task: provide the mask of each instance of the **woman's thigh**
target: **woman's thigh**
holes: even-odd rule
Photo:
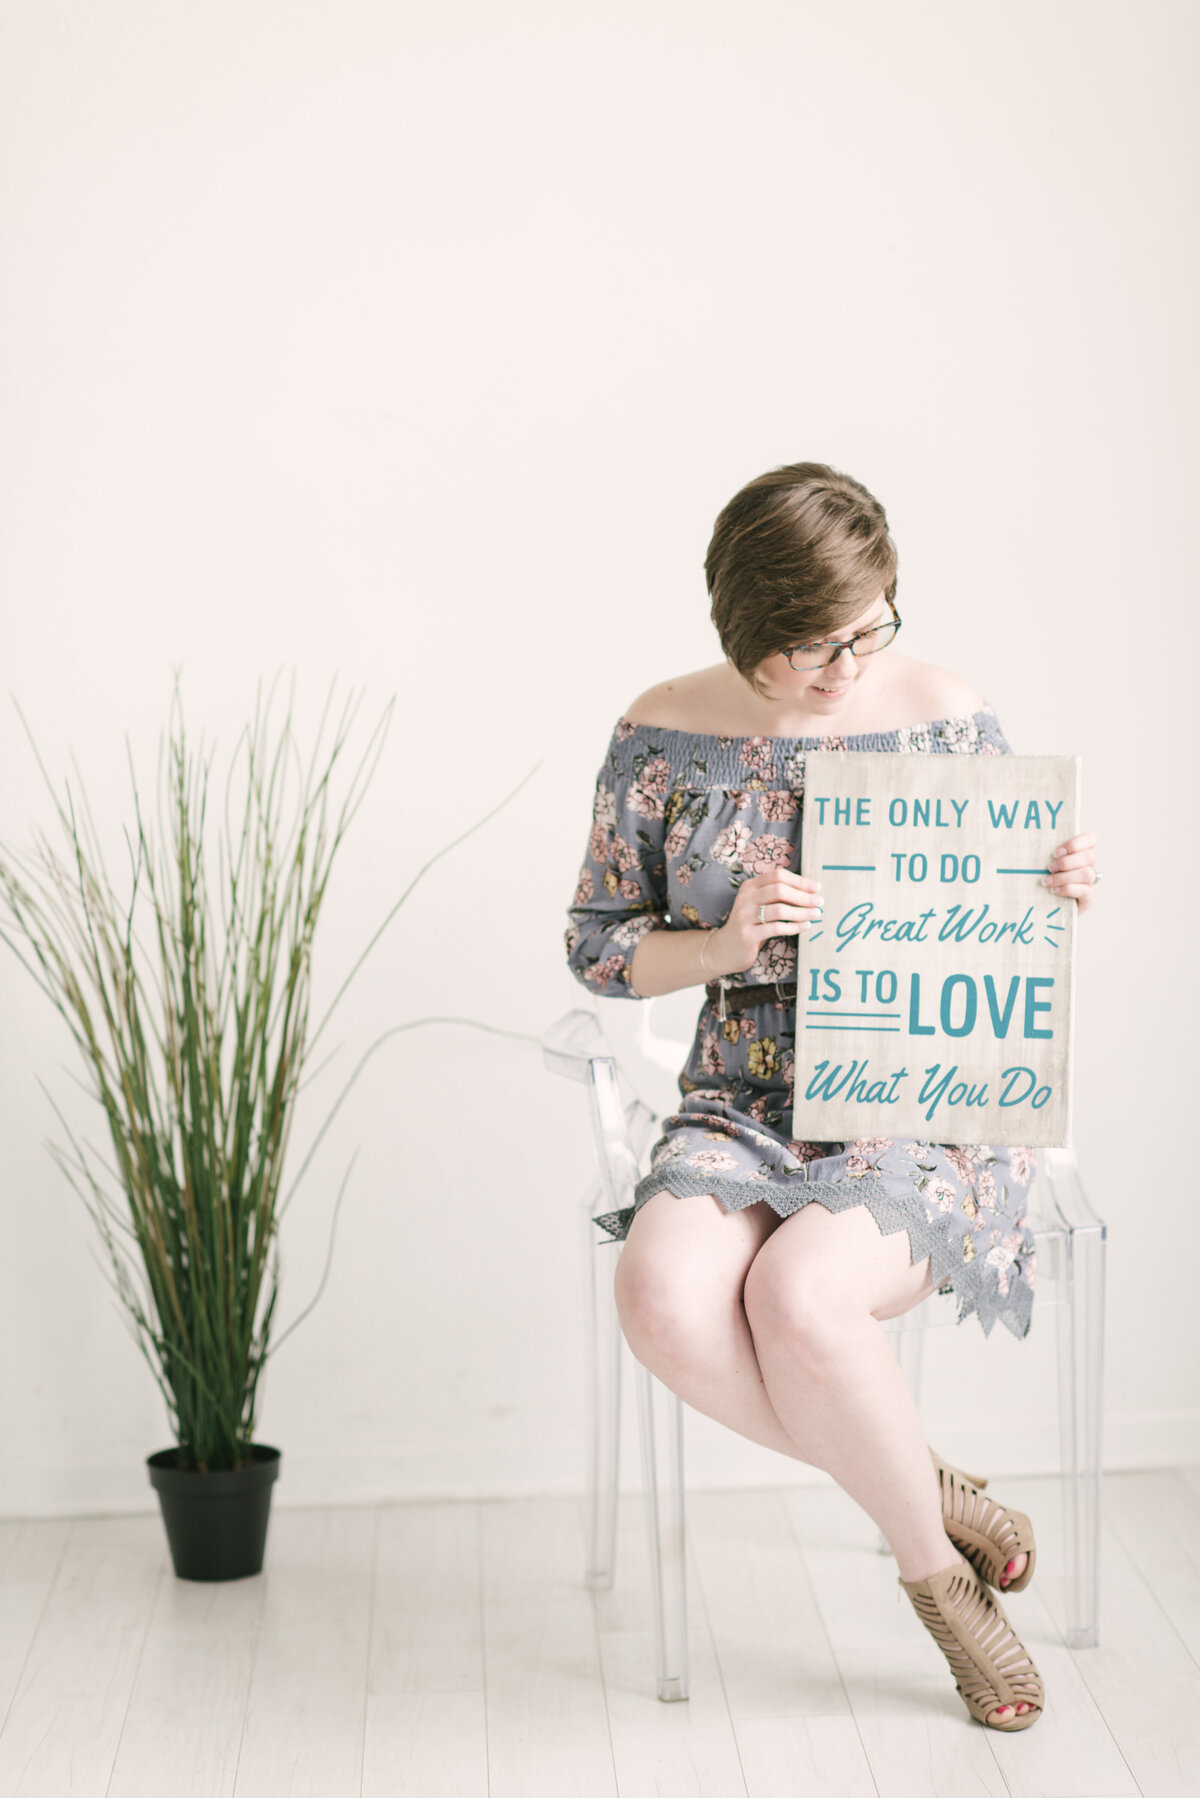
[[[654,1333],[661,1330],[673,1333],[711,1320],[725,1308],[740,1305],[747,1273],[763,1245],[784,1222],[764,1200],[737,1211],[726,1211],[713,1194],[681,1196],[660,1189],[635,1213],[618,1262],[613,1283],[619,1314],[628,1335],[631,1329]]]
[[[755,1315],[804,1326],[821,1318],[867,1313],[879,1320],[900,1316],[932,1293],[929,1255],[914,1264],[906,1230],[884,1234],[865,1204],[834,1213],[815,1200],[784,1220],[755,1256],[744,1285],[744,1303],[753,1326]]]

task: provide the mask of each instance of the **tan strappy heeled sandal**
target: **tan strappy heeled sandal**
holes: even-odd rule
[[[1015,1634],[998,1599],[971,1565],[957,1564],[916,1582],[898,1581],[950,1664],[958,1691],[972,1716],[989,1728],[1013,1732],[1028,1727],[1042,1715],[1044,1692],[1041,1676]],[[988,1713],[1006,1705],[1013,1707],[1012,1717],[990,1722]],[[1023,1701],[1032,1708],[1018,1714],[1016,1706]]]
[[[947,1535],[974,1568],[992,1586],[1008,1594],[1026,1589],[1032,1578],[1036,1561],[1036,1547],[1032,1523],[1026,1514],[1002,1506],[981,1494],[988,1481],[949,1465],[930,1449],[940,1486],[944,1523]],[[999,1578],[1009,1562],[1022,1551],[1028,1558],[1020,1575],[1002,1586]]]

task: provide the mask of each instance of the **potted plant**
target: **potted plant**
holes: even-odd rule
[[[292,704],[274,742],[260,690],[253,724],[242,733],[218,804],[209,801],[210,768],[187,742],[177,678],[165,760],[160,750],[158,809],[167,840],[156,842],[134,785],[134,829],[128,831],[129,898],[119,899],[109,878],[85,791],[60,801],[33,746],[70,846],[65,861],[36,833],[36,855],[0,850],[0,889],[11,927],[0,932],[67,1022],[106,1119],[123,1206],[109,1192],[99,1158],[81,1145],[57,1106],[72,1151],[50,1150],[95,1218],[114,1268],[115,1286],[166,1400],[177,1444],[147,1456],[178,1577],[219,1581],[261,1572],[278,1449],[254,1440],[257,1383],[266,1360],[313,1306],[309,1305],[274,1343],[269,1340],[278,1291],[277,1220],[367,1057],[402,1024],[376,1039],[338,1096],[282,1203],[279,1192],[298,1090],[313,1050],[337,1002],[432,857],[384,918],[314,1030],[308,1027],[313,940],[335,856],[379,760],[394,700],[377,723],[334,820],[330,785],[354,718],[348,701],[321,767],[316,762],[329,714],[328,700],[306,774],[292,732]],[[284,831],[285,796],[296,770],[295,814]],[[214,811],[221,821],[215,882],[211,855]]]

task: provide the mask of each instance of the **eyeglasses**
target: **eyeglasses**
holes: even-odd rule
[[[793,669],[799,671],[827,666],[834,662],[842,651],[847,650],[853,655],[861,657],[875,653],[887,647],[894,638],[902,622],[890,600],[892,618],[877,626],[856,633],[846,641],[827,640],[793,646],[782,652]]]

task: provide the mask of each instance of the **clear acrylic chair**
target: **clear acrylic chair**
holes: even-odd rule
[[[596,999],[591,1009],[573,1008],[546,1031],[541,1042],[546,1069],[585,1084],[599,1179],[584,1194],[581,1237],[587,1300],[588,1466],[589,1523],[585,1584],[594,1589],[611,1587],[614,1573],[618,1494],[622,1336],[612,1288],[619,1242],[598,1237],[593,1214],[630,1206],[663,1117],[679,1106],[677,1074],[686,1061],[698,998],[691,989],[656,1000]],[[1041,1149],[1029,1218],[1037,1249],[1037,1310],[1056,1319],[1065,1571],[1066,1640],[1069,1647],[1097,1646],[1105,1260],[1105,1227],[1089,1206],[1071,1149]],[[658,1695],[664,1702],[688,1698],[683,1402],[634,1360],[645,1521],[652,1579]],[[924,1339],[927,1329],[956,1324],[954,1298],[936,1293],[915,1309],[884,1323],[914,1398],[919,1403]],[[671,1016],[675,1035],[656,1033],[664,1016]]]

